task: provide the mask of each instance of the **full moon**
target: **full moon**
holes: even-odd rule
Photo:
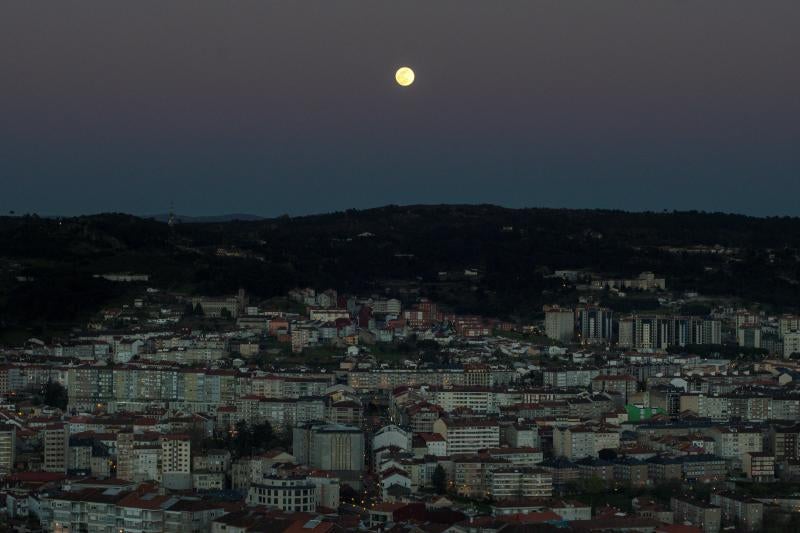
[[[407,67],[401,67],[396,71],[395,78],[398,84],[405,87],[410,85],[414,82],[415,76],[414,72],[411,68]]]

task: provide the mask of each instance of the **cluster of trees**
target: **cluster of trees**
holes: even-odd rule
[[[224,435],[208,439],[198,439],[197,445],[202,449],[217,448],[229,449],[234,459],[260,453],[269,450],[278,448],[287,449],[291,446],[291,436],[288,431],[283,434],[276,433],[268,421],[255,424],[249,424],[245,421],[239,421],[235,426],[234,430]]]
[[[447,492],[447,477],[446,472],[442,466],[443,465],[437,465],[432,475],[432,483],[435,490],[437,494],[443,494]]]
[[[35,405],[44,405],[60,409],[66,411],[68,403],[68,394],[66,388],[61,385],[59,382],[49,381],[41,387],[41,388],[34,396],[32,400]]]

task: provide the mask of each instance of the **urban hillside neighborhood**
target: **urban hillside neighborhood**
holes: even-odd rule
[[[0,530],[70,533],[306,533],[356,532],[439,533],[799,531],[800,527],[800,234],[797,221],[696,213],[637,214],[599,211],[507,210],[490,206],[391,207],[311,217],[193,223],[171,216],[165,222],[118,215],[71,218],[7,217],[0,220],[0,489]]]

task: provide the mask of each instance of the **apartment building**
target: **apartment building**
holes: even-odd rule
[[[551,497],[553,487],[552,476],[548,471],[538,468],[528,467],[495,468],[488,472],[486,484],[489,495],[495,500],[514,499],[536,497]]]
[[[758,349],[762,347],[762,330],[760,324],[744,324],[736,328],[736,337],[738,346]]]
[[[688,498],[679,498],[671,497],[670,507],[673,512],[674,522],[672,523],[679,524],[688,523],[700,528],[706,533],[716,533],[720,531],[721,523],[721,510],[719,506],[709,504]]]
[[[161,437],[160,441],[161,447],[161,482],[165,487],[173,489],[188,489],[192,487],[191,468],[191,442],[189,436],[184,434],[169,434]]]
[[[487,485],[491,471],[497,469],[508,468],[512,466],[506,459],[495,458],[484,455],[458,455],[453,457],[453,487],[459,495],[470,497],[485,498],[489,497],[489,489]]]
[[[620,320],[618,346],[626,348],[664,350],[671,346],[679,346],[713,344],[721,344],[721,322],[712,318],[663,315],[635,315]]]
[[[626,373],[621,375],[599,375],[593,378],[591,382],[591,387],[593,392],[605,392],[616,393],[621,395],[625,403],[629,403],[629,398],[638,391],[638,384],[636,378]]]
[[[600,375],[600,370],[595,368],[578,368],[574,369],[564,368],[547,368],[542,371],[544,385],[552,387],[564,388],[567,387],[590,387],[593,379]]]
[[[537,425],[531,423],[521,422],[518,421],[503,428],[503,434],[504,440],[510,447],[528,447],[537,449],[541,448],[541,441],[539,435],[539,430]]]
[[[727,468],[725,460],[714,455],[703,454],[699,455],[682,456],[678,459],[682,465],[682,471],[683,479],[690,482],[702,481],[703,482],[710,482],[724,480],[727,476]]]
[[[433,403],[442,407],[445,411],[450,412],[454,411],[460,408],[465,408],[476,413],[497,413],[496,392],[488,387],[458,387],[445,389],[437,389],[433,391],[432,399]]]
[[[697,402],[697,412],[699,416],[709,418],[715,421],[728,421],[731,416],[731,405],[730,398],[726,396],[719,396],[699,395],[694,397]],[[681,407],[684,407],[683,402]]]
[[[443,370],[416,370],[394,369],[376,369],[378,370],[349,372],[347,375],[348,385],[356,390],[391,390],[401,386],[416,386],[423,385],[447,387],[467,385],[475,379],[474,373],[463,369]],[[491,369],[489,373],[489,386],[495,387],[508,385],[518,377],[513,370],[503,369]]]
[[[763,451],[763,441],[760,429],[743,427],[718,427],[710,430],[709,435],[715,442],[714,448],[715,454],[737,466],[741,465],[745,454],[754,452],[758,453]]]
[[[247,497],[248,505],[256,506],[261,505],[277,508],[287,512],[315,512],[317,505],[317,492],[315,484],[305,476],[284,476],[270,475],[263,478],[250,486]]]
[[[500,428],[497,420],[482,418],[448,418],[438,419],[433,425],[433,432],[441,435],[447,442],[447,450],[450,455],[459,454],[473,454],[483,449],[500,447]]]
[[[548,338],[561,342],[570,342],[574,340],[575,330],[575,312],[571,309],[561,308],[557,306],[545,306],[544,310],[545,314],[545,333]]]
[[[800,331],[792,331],[786,332],[783,336],[783,357],[788,358],[795,353],[800,353]]]
[[[515,466],[523,466],[532,467],[540,463],[544,460],[543,451],[529,447],[501,447],[499,448],[490,448],[483,451],[481,453],[492,457],[505,459]]]
[[[298,400],[259,397],[254,395],[250,395],[240,398],[236,403],[238,413],[241,419],[251,424],[256,424],[267,421],[275,428],[283,428],[292,426],[296,423],[308,421],[298,419]],[[325,407],[323,400],[318,399],[318,416],[312,420],[320,420],[324,417]]]
[[[553,450],[555,456],[563,456],[570,460],[588,457],[597,458],[600,450],[605,449],[619,449],[619,428],[601,427],[594,427],[583,425],[560,428],[553,427]]]
[[[69,445],[68,441],[69,437],[67,427],[63,424],[53,424],[47,426],[41,431],[44,451],[43,464],[42,469],[47,472],[53,472],[66,473],[68,466],[68,453]]]
[[[655,484],[665,483],[682,479],[683,475],[683,465],[680,459],[676,458],[664,457],[657,456],[647,460],[648,470],[648,478]]]
[[[730,492],[720,492],[711,495],[711,503],[721,509],[721,514],[722,524],[726,526],[733,526],[739,531],[760,531],[763,524],[763,516],[764,504],[751,498]]]
[[[780,338],[784,338],[786,334],[793,332],[800,331],[800,315],[795,315],[787,314],[780,317],[778,321],[778,333]]]
[[[770,426],[768,441],[769,439],[770,450],[774,456],[775,462],[780,463],[790,460],[795,461],[800,459],[800,424],[774,424]]]
[[[615,481],[631,487],[643,487],[650,484],[649,473],[649,467],[647,463],[638,459],[630,457],[620,457],[613,462],[613,473]]]
[[[442,415],[444,411],[440,406],[430,403],[426,401],[422,401],[411,405],[403,412],[401,418],[404,424],[409,426],[414,433],[429,433],[433,432],[433,425]]]
[[[575,323],[580,342],[588,344],[602,343],[611,341],[613,336],[613,313],[610,308],[595,306],[581,306],[575,309]]]
[[[294,455],[299,464],[304,464],[313,468],[336,472],[344,479],[353,482],[359,479],[364,468],[365,450],[365,437],[363,432],[358,428],[350,426],[331,424],[308,423],[294,428],[292,445]]]
[[[43,525],[46,531],[60,532],[87,531],[97,532],[106,531],[119,531],[123,525],[123,521],[119,516],[119,510],[116,505],[122,500],[126,493],[115,490],[88,489],[79,491],[58,493],[44,499],[52,513],[51,519]]]
[[[16,427],[10,424],[0,424],[0,474],[10,474],[14,466],[16,443]]]
[[[775,477],[775,457],[772,453],[766,452],[747,452],[743,454],[742,463],[742,469],[747,477],[757,482],[764,482],[773,481]]]

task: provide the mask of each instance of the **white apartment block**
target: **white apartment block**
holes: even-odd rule
[[[191,488],[191,443],[188,435],[166,435],[161,438],[161,482],[166,488],[184,489]]]
[[[292,476],[288,477],[266,476],[250,486],[248,493],[247,500],[248,505],[255,506],[263,505],[280,509],[289,512],[315,512],[317,505],[317,488],[306,476]]]
[[[744,454],[749,453],[758,453],[763,451],[763,439],[760,431],[756,429],[742,429],[731,427],[720,427],[711,429],[710,436],[714,439],[715,445],[715,454],[726,460],[731,459],[742,460]]]
[[[783,357],[788,358],[794,353],[800,353],[800,331],[792,331],[786,332],[783,336]]]
[[[569,309],[564,309],[557,307],[549,307],[545,309],[545,332],[547,337],[562,342],[568,342],[574,340],[575,320],[574,310]]]
[[[496,394],[493,390],[476,387],[472,388],[438,390],[434,392],[432,402],[441,407],[448,413],[460,408],[466,408],[477,413],[495,413],[498,409],[496,403]]]
[[[13,468],[15,459],[16,435],[16,427],[12,425],[0,425],[0,474],[10,474]]]
[[[46,428],[42,430],[42,438],[44,446],[44,460],[42,469],[47,472],[54,472],[65,473],[68,465],[68,432],[66,427],[62,424],[57,424]]]
[[[598,369],[547,369],[543,371],[543,381],[544,385],[554,387],[588,387],[592,385],[592,380],[601,373]]]
[[[484,419],[439,419],[434,423],[433,432],[441,435],[447,442],[447,450],[449,455],[464,454],[474,454],[482,449],[499,447],[500,439],[500,428],[496,420]]]
[[[779,318],[779,327],[778,331],[780,338],[784,338],[787,333],[800,331],[800,315],[785,315]]]
[[[573,426],[564,428],[555,427],[553,431],[553,447],[555,456],[563,456],[571,460],[587,457],[598,457],[599,451],[603,449],[618,449],[620,443],[618,431],[614,429],[592,428],[585,426]]]
[[[500,468],[489,470],[487,474],[486,487],[489,494],[494,500],[550,497],[552,493],[552,474],[542,469],[534,468],[517,468]]]

